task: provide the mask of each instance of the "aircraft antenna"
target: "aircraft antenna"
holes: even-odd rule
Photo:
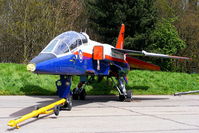
[[[87,28],[85,28],[84,32],[86,33],[87,32]]]

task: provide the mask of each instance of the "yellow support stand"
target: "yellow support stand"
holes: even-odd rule
[[[50,114],[54,112],[54,109],[51,109],[55,107],[55,106],[62,105],[66,102],[66,99],[62,99],[49,105],[41,108],[37,110],[32,111],[32,112],[27,114],[23,116],[18,119],[14,120],[10,120],[8,123],[8,126],[19,128],[21,128],[17,125],[20,123],[28,119],[39,116],[41,114]]]

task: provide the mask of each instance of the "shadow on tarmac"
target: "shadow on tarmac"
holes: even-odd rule
[[[50,100],[38,102],[37,103],[36,105],[33,105],[20,110],[11,114],[10,113],[10,117],[16,117],[21,116],[28,113],[33,111],[36,107],[43,107],[48,105],[61,99],[56,96],[31,96],[29,97],[42,98],[48,98],[53,100]],[[87,95],[86,100],[73,100],[73,107],[78,106],[79,106],[95,102],[102,102],[117,101],[118,97],[114,95],[108,95],[106,96],[88,96]]]
[[[37,102],[38,104],[30,106],[31,107],[27,107],[20,110],[11,114],[10,113],[10,117],[19,117],[31,112],[36,109],[34,108],[37,107],[43,107],[48,105],[61,99],[56,96],[31,96],[29,97],[42,98],[48,98],[53,100],[49,100],[45,101]],[[73,107],[78,106],[84,105],[87,104],[94,102],[102,102],[115,101],[117,100],[117,96],[111,95],[107,96],[88,96],[85,101],[79,100],[73,100]],[[47,117],[53,114],[48,114],[50,115],[43,115],[38,118],[36,118],[27,122],[26,122],[22,124],[20,124],[20,127],[22,127],[28,124],[35,122],[39,120]],[[7,131],[11,131],[17,129],[15,128],[16,127],[7,129]],[[50,117],[50,119],[55,119],[58,117],[52,117],[54,116]]]
[[[39,107],[43,107],[61,99],[56,96],[31,96],[29,97],[42,98],[48,98],[52,100],[40,101],[42,102],[37,102],[38,104],[30,106],[31,107],[24,108],[18,111],[11,114],[10,117],[17,117],[22,116],[33,111],[35,108],[35,106]],[[73,107],[79,106],[95,102],[105,102],[116,101],[121,102],[118,100],[118,96],[114,95],[100,95],[96,96],[88,96],[87,95],[86,100],[82,101],[83,100],[73,100]],[[142,97],[138,97],[136,95],[134,99],[133,97],[133,101],[153,100],[166,100],[170,98],[164,98],[156,97],[158,98]],[[19,125],[22,127],[26,125],[37,121],[44,118],[45,118],[49,116],[53,114],[48,114],[50,115],[43,115],[39,117]],[[11,131],[17,129],[15,128],[10,128],[6,130],[9,131]],[[53,117],[48,117],[51,119],[55,119],[58,117],[51,116]]]
[[[55,95],[56,94],[53,90],[47,89],[45,89],[37,85],[33,85],[29,84],[28,85],[24,85],[26,86],[20,88],[20,91],[24,93],[26,95],[39,95],[37,94],[44,95]]]
[[[114,95],[98,95],[96,96],[88,96],[87,95],[86,100],[73,100],[73,107],[79,106],[92,103],[94,102],[98,103],[96,102],[105,102],[116,101],[121,102],[118,100],[118,96]],[[10,117],[18,117],[33,111],[36,107],[43,107],[52,103],[58,100],[59,100],[61,99],[56,96],[31,96],[29,97],[42,98],[48,98],[53,100],[41,101],[42,102],[37,102],[38,104],[27,107],[11,114],[10,113]],[[156,98],[152,97],[154,98],[146,97],[139,97],[135,96],[133,99],[133,101],[137,101],[150,100],[166,100],[169,98],[162,98],[158,97]]]

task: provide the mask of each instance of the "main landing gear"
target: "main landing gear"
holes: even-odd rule
[[[95,77],[91,76],[88,81],[88,76],[80,76],[80,81],[77,87],[73,89],[73,95],[72,96],[73,100],[80,100],[78,99],[83,100],[87,99],[86,98],[86,92],[84,88],[85,88],[85,86],[89,83],[87,82],[91,82],[94,78]]]
[[[71,110],[72,108],[72,99],[75,100],[79,100],[77,99],[84,100],[85,100],[86,96],[86,92],[84,88],[89,81],[92,80],[92,76],[87,82],[87,77],[85,76],[81,76],[80,78],[80,82],[76,88],[75,87],[71,93],[70,87],[71,89],[72,77],[70,76],[60,75],[60,79],[56,81],[57,91],[59,97],[61,98],[65,98],[66,100],[66,101],[63,105],[59,107],[61,111],[62,110]],[[118,82],[119,83],[115,83],[115,81],[111,78],[112,80],[119,92],[119,100],[122,101],[131,101],[132,99],[132,91],[127,91],[125,85],[125,77],[121,76],[116,78]]]
[[[85,100],[86,96],[86,92],[85,89],[81,88],[79,90],[79,87],[75,88],[73,90],[73,95],[72,96],[73,100],[79,100],[77,99],[84,100]],[[79,84],[84,84],[80,82]],[[79,86],[79,85],[78,84],[78,86]]]
[[[72,96],[73,100],[85,100],[86,98],[86,90],[84,89],[87,84],[92,83],[93,80],[94,82],[94,75],[90,76],[88,80],[88,76],[80,76],[80,81],[76,88],[73,89],[73,94],[72,92],[73,95]]]
[[[125,82],[124,77],[118,77],[117,79],[118,83],[114,83],[116,82],[111,78],[113,82],[119,93],[119,101],[131,101],[132,99],[132,91],[130,90],[127,91],[125,86]]]

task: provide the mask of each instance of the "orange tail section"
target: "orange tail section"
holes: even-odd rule
[[[125,26],[126,25],[122,24],[119,34],[116,46],[117,49],[123,49],[124,43],[124,38]]]

